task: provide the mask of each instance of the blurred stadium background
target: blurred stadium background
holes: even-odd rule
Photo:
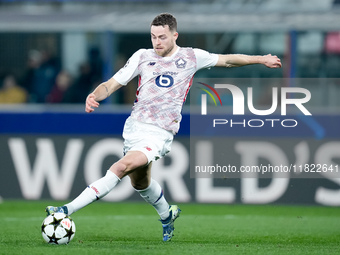
[[[133,81],[104,102],[102,106],[95,114],[85,115],[83,109],[86,96],[97,85],[114,74],[137,49],[151,47],[149,29],[151,20],[161,12],[172,12],[178,19],[179,45],[202,48],[214,53],[275,54],[282,58],[283,68],[279,70],[272,70],[259,66],[226,69],[201,70],[195,77],[256,78],[308,78],[314,83],[311,87],[314,122],[305,124],[301,133],[289,135],[279,134],[269,136],[264,132],[253,137],[248,129],[234,137],[230,137],[230,151],[234,153],[239,141],[245,143],[266,142],[262,149],[269,152],[274,147],[291,163],[318,163],[322,159],[334,166],[340,163],[339,116],[340,74],[340,1],[326,0],[179,0],[175,1],[165,0],[115,0],[111,1],[67,0],[34,1],[0,0],[0,196],[4,199],[48,199],[65,200],[73,198],[89,183],[99,178],[114,160],[118,159],[122,153],[121,130],[135,98],[137,80]],[[190,179],[188,158],[190,149],[188,110],[185,106],[182,130],[178,135],[171,154],[155,164],[154,176],[163,184],[170,200],[178,202],[281,204],[310,204],[340,206],[340,179],[326,173],[315,178],[244,179]],[[105,199],[109,201],[135,200],[139,198],[129,186],[129,181],[125,180]],[[261,104],[265,91],[260,91],[255,101]],[[266,163],[274,160],[268,156]]]

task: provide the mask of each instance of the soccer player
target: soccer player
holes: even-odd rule
[[[262,64],[270,68],[278,68],[282,66],[279,58],[271,55],[259,56],[253,56],[237,54],[233,55],[227,55],[211,54],[205,50],[179,47],[176,43],[178,36],[176,19],[172,14],[164,13],[154,18],[151,24],[151,38],[153,49],[141,49],[134,53],[124,66],[110,79],[100,84],[86,99],[85,111],[90,113],[100,106],[98,102],[105,99],[118,89],[125,85],[135,77],[139,75],[139,81],[136,100],[133,106],[131,114],[125,123],[123,132],[124,144],[124,156],[110,167],[105,176],[91,184],[76,198],[66,205],[59,207],[47,206],[46,211],[48,215],[57,212],[63,212],[69,215],[106,195],[119,183],[121,179],[128,175],[135,190],[150,204],[156,209],[163,227],[163,241],[169,241],[173,237],[174,227],[174,222],[181,212],[180,208],[176,205],[169,205],[164,196],[161,186],[151,176],[151,170],[152,162],[165,156],[170,150],[174,135],[178,132],[181,120],[181,110],[191,85],[194,74],[200,69],[217,66],[226,67],[236,67],[253,64]]]

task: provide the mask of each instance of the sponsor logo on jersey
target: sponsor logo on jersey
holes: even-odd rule
[[[160,76],[156,77],[155,82],[158,87],[168,88],[169,87],[173,86],[174,82],[174,80],[172,76],[170,75],[158,75]]]
[[[164,71],[166,72],[153,72],[153,75],[158,75],[156,76],[163,75],[169,75],[174,76],[178,75],[178,72]]]

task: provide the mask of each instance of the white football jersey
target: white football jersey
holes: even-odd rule
[[[158,126],[175,134],[178,132],[180,122],[182,118],[181,114],[182,108],[192,83],[193,77],[196,71],[200,69],[215,66],[218,60],[218,55],[200,49],[184,48],[178,47],[177,51],[170,57],[162,57],[156,54],[154,49],[142,49],[135,52],[127,62],[125,66],[118,71],[113,77],[120,85],[125,85],[139,74],[138,88],[136,94],[136,99],[131,113],[131,117],[141,122],[153,124]]]

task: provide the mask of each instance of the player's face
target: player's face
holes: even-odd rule
[[[151,26],[151,39],[153,47],[155,51],[158,55],[163,57],[170,56],[173,54],[176,49],[176,41],[178,37],[178,33],[170,31],[168,25],[164,26]]]

